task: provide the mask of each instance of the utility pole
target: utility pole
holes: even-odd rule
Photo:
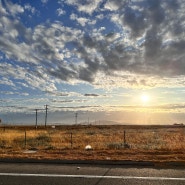
[[[45,108],[45,127],[46,129],[47,121],[47,115],[48,111],[47,113],[48,107],[48,105],[46,103]]]
[[[77,121],[78,113],[75,113],[75,123],[77,126]]]

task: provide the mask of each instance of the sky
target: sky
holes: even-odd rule
[[[172,124],[185,122],[185,104],[184,100],[185,94],[185,0],[77,0],[0,0],[0,117],[3,124],[34,124],[36,111],[38,108],[38,124],[44,124],[45,114],[45,105],[48,105],[48,124],[73,124],[77,123],[99,124],[104,123],[105,120],[123,124]]]

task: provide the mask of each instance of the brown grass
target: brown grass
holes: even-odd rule
[[[120,160],[149,161],[185,161],[185,127],[181,126],[122,126],[118,125],[112,126],[86,126],[79,125],[75,126],[59,126],[54,129],[48,126],[46,129],[43,127],[39,127],[36,131],[34,127],[18,126],[14,128],[10,126],[5,128],[4,127],[0,128],[0,158],[24,158],[47,159],[78,159],[85,160],[83,159],[96,160]],[[88,151],[84,149],[86,145],[92,145],[92,150]],[[33,150],[37,152],[31,154],[26,152],[28,150]],[[126,133],[126,143],[124,143],[124,130]]]

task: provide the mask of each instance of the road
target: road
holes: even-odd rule
[[[167,169],[151,168],[143,167],[119,166],[118,165],[114,166],[79,165],[50,164],[26,163],[0,163],[0,185],[21,185],[19,184],[29,185],[90,185],[136,185],[134,184],[141,185],[178,185],[185,185],[185,169],[180,168],[178,169]]]

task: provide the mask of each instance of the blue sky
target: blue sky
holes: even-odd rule
[[[66,123],[73,124],[75,119],[75,113],[78,112],[78,122],[92,122],[106,120],[122,123],[143,124],[171,124],[185,121],[185,106],[184,102],[185,90],[185,0],[102,0],[40,0],[35,1],[21,0],[0,0],[0,101],[0,116],[4,123],[35,123],[35,109],[43,109],[44,105],[48,104],[48,123]],[[39,112],[39,124],[44,123],[44,110]]]

